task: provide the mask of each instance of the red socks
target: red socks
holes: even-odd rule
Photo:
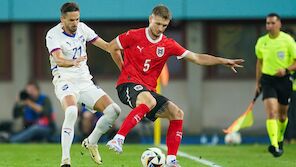
[[[131,129],[141,121],[145,114],[149,112],[150,110],[148,106],[144,104],[140,104],[140,105],[133,109],[125,119],[120,128],[118,132],[116,133],[121,135],[123,136],[126,136]]]
[[[173,120],[171,121],[168,129],[166,141],[168,149],[167,155],[176,155],[182,138],[182,132],[183,120]],[[146,106],[148,105],[142,104],[132,110],[126,118],[122,124],[117,134],[119,134],[125,137],[132,128],[139,123],[146,113],[147,114],[150,110],[148,106]]]
[[[183,120],[171,120],[169,126],[167,133],[167,136],[166,141],[168,149],[167,155],[176,155],[182,138],[182,128]]]

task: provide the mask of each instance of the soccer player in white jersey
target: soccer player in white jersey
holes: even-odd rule
[[[70,149],[74,135],[74,125],[77,119],[78,112],[77,103],[84,103],[88,107],[97,111],[102,111],[104,114],[98,121],[92,133],[82,142],[82,146],[89,150],[92,158],[97,164],[103,164],[97,148],[97,143],[102,134],[108,131],[118,117],[121,111],[119,107],[102,89],[95,86],[91,79],[92,79],[86,61],[87,61],[86,44],[88,42],[106,51],[108,47],[108,43],[101,38],[90,28],[85,24],[80,21],[80,13],[79,6],[75,3],[64,3],[61,8],[61,23],[50,29],[46,36],[46,44],[50,54],[51,69],[53,76],[53,83],[55,87],[55,94],[60,101],[65,112],[65,116],[61,132],[62,158],[61,167],[70,167]]]

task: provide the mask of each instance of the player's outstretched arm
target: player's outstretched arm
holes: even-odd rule
[[[77,59],[69,60],[64,58],[62,51],[59,49],[51,53],[52,57],[53,55],[54,60],[59,67],[70,67],[74,66],[78,67],[80,63],[81,62],[87,59],[87,57],[85,56],[78,57]]]
[[[121,72],[122,69],[123,63],[123,60],[120,48],[118,45],[116,41],[116,39],[113,39],[109,44],[108,48],[109,52],[111,55],[114,62],[115,62]]]
[[[245,61],[242,59],[228,59],[220,57],[216,57],[211,55],[205,54],[199,54],[191,52],[189,52],[185,57],[186,60],[199,65],[216,65],[221,64],[231,68],[235,73],[237,72],[235,68],[239,67],[243,67],[241,64]]]
[[[92,44],[106,51],[107,52],[109,52],[108,47],[108,45],[109,43],[105,41],[101,38],[97,38],[96,40],[92,42]]]

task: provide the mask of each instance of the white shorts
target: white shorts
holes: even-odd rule
[[[55,77],[53,81],[53,83],[55,87],[55,93],[58,99],[62,102],[63,98],[68,95],[72,95],[76,97],[78,103],[84,103],[89,109],[93,109],[93,108],[95,104],[102,96],[107,94],[102,90],[102,89],[94,84],[91,79],[64,79]]]

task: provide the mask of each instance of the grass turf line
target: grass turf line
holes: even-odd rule
[[[186,145],[182,145],[180,148],[181,151],[200,158],[204,158],[225,167],[248,167],[252,166],[257,167],[267,167],[274,166],[287,167],[296,166],[296,161],[295,157],[296,153],[296,145],[285,145],[285,152],[283,156],[279,158],[272,157],[267,151],[267,145],[250,145],[228,146],[223,145],[219,146]],[[55,167],[60,165],[61,149],[59,144],[0,144],[0,167]],[[99,145],[99,149],[104,163],[101,167],[141,167],[140,158],[143,151],[147,148],[152,147],[152,145],[134,145],[124,144],[124,153],[119,155],[110,150],[104,145]],[[84,155],[81,155],[81,146],[75,143],[72,147],[71,151],[72,167],[97,167],[89,157],[88,152],[84,151]],[[191,160],[181,157],[179,159],[181,167],[203,167],[206,165],[199,164]]]

